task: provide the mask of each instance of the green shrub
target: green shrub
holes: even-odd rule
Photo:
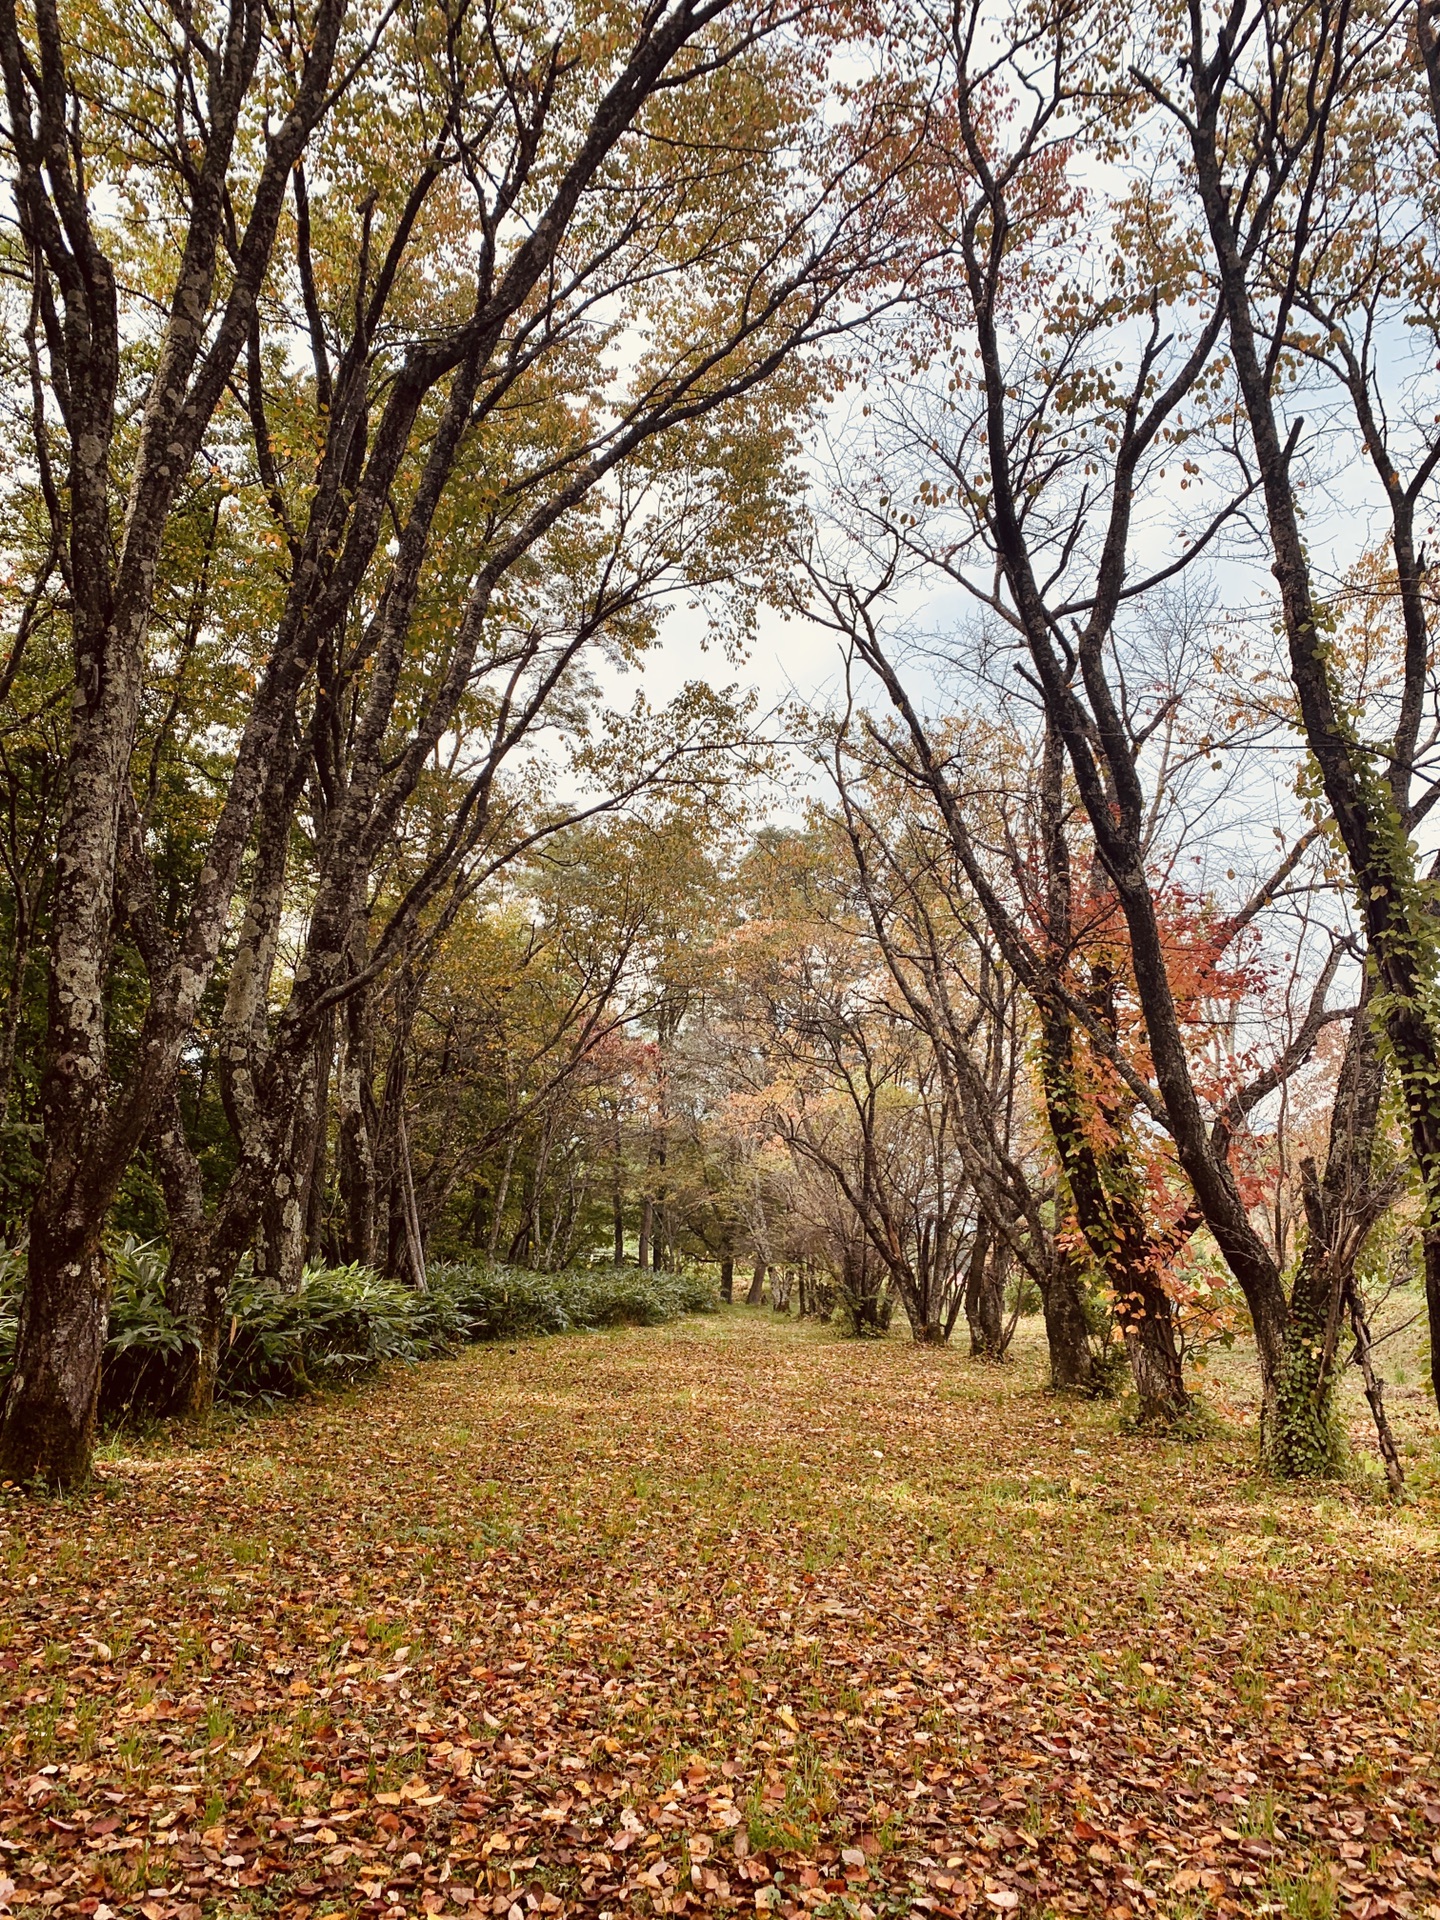
[[[277,1398],[361,1380],[389,1359],[412,1362],[454,1350],[466,1336],[449,1296],[433,1293],[421,1294],[359,1266],[307,1270],[296,1292],[282,1295],[270,1283],[247,1276],[238,1279],[231,1291],[228,1325],[223,1331],[217,1391],[227,1399]]]
[[[432,1268],[430,1279],[433,1292],[451,1298],[469,1341],[494,1340],[627,1324],[656,1325],[688,1313],[714,1311],[719,1303],[712,1285],[695,1275],[608,1268],[541,1274],[510,1267],[454,1264]]]
[[[696,1275],[609,1269],[540,1274],[505,1266],[436,1265],[424,1294],[359,1266],[307,1270],[297,1291],[285,1295],[245,1271],[233,1284],[222,1334],[217,1394],[227,1401],[277,1400],[363,1379],[387,1361],[414,1362],[457,1350],[462,1344],[628,1324],[653,1325],[717,1307],[715,1291]],[[111,1424],[143,1413],[161,1402],[165,1375],[189,1336],[165,1303],[165,1249],[127,1237],[112,1248],[113,1274],[109,1328],[102,1375],[101,1416]],[[24,1262],[20,1254],[0,1252],[0,1390],[13,1363]]]
[[[169,1257],[162,1247],[127,1235],[110,1247],[112,1281],[107,1339],[104,1356],[100,1403],[100,1418],[112,1424],[157,1399],[168,1364],[184,1349],[188,1334],[166,1305],[163,1280]],[[13,1367],[25,1266],[23,1251],[0,1252],[0,1393]]]
[[[0,1250],[0,1392],[12,1371],[18,1332],[18,1314],[24,1278],[24,1259],[18,1252]]]
[[[188,1342],[188,1332],[166,1304],[164,1282],[169,1257],[164,1247],[127,1235],[111,1248],[112,1276],[108,1331],[102,1370],[99,1416],[113,1424],[155,1403],[162,1395],[165,1376]]]

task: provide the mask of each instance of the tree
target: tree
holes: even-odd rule
[[[254,841],[230,1033],[255,1093],[224,1202],[201,1231],[188,1171],[174,1167],[171,1189],[188,1222],[171,1290],[207,1329],[267,1193],[296,1209],[292,1153],[329,1023],[347,1035],[339,1084],[353,1087],[364,992],[409,952],[430,907],[461,886],[487,830],[501,768],[580,689],[587,649],[641,644],[645,611],[671,582],[698,592],[735,576],[766,535],[738,497],[743,474],[784,502],[785,407],[804,403],[800,373],[769,412],[741,406],[802,350],[844,326],[847,291],[872,267],[894,157],[882,111],[862,102],[840,136],[813,123],[814,64],[789,13],[709,0],[638,16],[521,25],[487,11],[351,26],[336,6],[315,14],[305,58],[245,7],[231,13],[219,66],[192,30],[173,81],[184,128],[192,99],[215,85],[198,172],[167,130],[136,158],[128,190],[179,195],[192,220],[134,458],[114,434],[123,319],[92,199],[104,166],[72,167],[95,113],[53,13],[29,50],[12,11],[6,61],[16,168],[41,317],[57,284],[66,320],[46,329],[46,380],[67,418],[77,658],[88,707],[76,734],[58,851],[44,1174],[33,1206],[27,1298],[0,1448],[8,1472],[68,1483],[87,1470],[106,1299],[101,1226],[132,1153],[153,1130],[161,1154],[178,1137],[166,1119],[175,1070],[214,974],[233,894]],[[274,610],[231,725],[225,797],[187,897],[167,915],[128,771],[145,668],[144,634],[168,508],[197,451],[225,460],[221,429],[248,442],[242,480],[273,517]],[[383,925],[366,933],[365,891],[430,763],[457,730],[471,743],[456,811]],[[286,866],[302,799],[312,822],[306,948],[275,1030],[260,1034]],[[147,1002],[123,1089],[107,1086],[104,1013],[116,894],[148,975]],[[270,78],[296,102],[252,179],[225,181],[243,110]],[[376,71],[313,157],[315,176],[364,180],[365,192],[313,198],[300,153],[362,66]],[[113,602],[101,551],[117,490],[131,500]],[[647,338],[628,380],[611,379],[618,327]],[[310,345],[308,370],[288,352],[299,320]],[[388,113],[384,60],[406,76]],[[295,209],[277,254],[284,191],[293,180]],[[227,208],[249,205],[244,229],[227,226]],[[204,1364],[186,1398],[204,1406]]]
[[[1309,1340],[1290,1320],[1285,1280],[1252,1219],[1233,1151],[1236,1124],[1308,1053],[1327,1016],[1323,994],[1281,1055],[1218,1103],[1202,1094],[1182,1007],[1186,957],[1166,936],[1146,760],[1182,688],[1159,689],[1149,710],[1131,695],[1137,613],[1222,538],[1253,489],[1233,446],[1216,352],[1224,315],[1195,274],[1191,254],[1166,217],[1163,186],[1145,177],[1110,200],[1078,181],[1077,154],[1109,152],[1134,127],[1133,93],[1112,84],[1114,44],[1105,11],[1064,0],[1031,18],[1001,23],[981,4],[936,21],[935,57],[945,65],[947,112],[936,117],[933,161],[953,248],[915,328],[947,375],[942,395],[898,393],[888,415],[893,453],[887,525],[876,541],[914,555],[939,568],[1020,643],[1025,673],[1063,750],[1096,855],[1120,916],[1153,1079],[1125,1078],[1130,1092],[1171,1137],[1179,1170],[1242,1292],[1254,1327],[1263,1383],[1265,1444],[1269,1452],[1288,1339]],[[1175,465],[1187,490],[1192,449],[1211,447],[1225,479],[1216,507],[1193,514],[1178,505],[1168,554],[1150,528],[1142,566],[1136,516],[1142,501],[1169,498],[1163,482]],[[933,739],[883,647],[866,641],[861,652],[883,681],[931,790],[944,783]],[[1303,836],[1256,891],[1263,905],[1300,860],[1313,835]],[[957,326],[973,328],[973,351],[955,342]],[[1015,111],[996,113],[996,94],[1013,97]]]
[[[67,450],[61,475],[52,466],[43,399],[35,406],[36,457],[52,529],[47,561],[64,583],[76,688],[51,907],[51,992],[42,1101],[46,1161],[30,1218],[29,1273],[0,1457],[15,1476],[71,1481],[88,1470],[107,1289],[98,1230],[156,1097],[113,1111],[107,1082],[106,983],[113,941],[113,883],[158,565],[176,502],[252,329],[291,174],[337,94],[367,62],[385,16],[354,18],[342,0],[322,0],[291,34],[277,35],[251,0],[223,7],[207,31],[189,14],[137,22],[126,69],[114,73],[105,41],[43,0],[26,19],[10,4],[0,16],[0,52],[12,186],[31,293],[34,381],[42,351]],[[150,1011],[156,1040],[167,1057],[190,1023],[223,927],[229,880],[223,862],[192,920],[184,952]],[[173,247],[137,300],[101,207],[112,192],[129,197],[128,165],[144,154],[143,172],[173,224]],[[249,123],[264,101],[267,132],[257,144]]]
[[[1180,178],[1196,205],[1259,479],[1298,718],[1348,862],[1377,985],[1370,1003],[1404,1094],[1413,1151],[1433,1218],[1440,1203],[1440,990],[1427,884],[1419,872],[1415,832],[1440,791],[1423,765],[1433,743],[1429,614],[1416,526],[1440,465],[1433,410],[1435,155],[1440,148],[1440,79],[1433,16],[1425,4],[1294,8],[1262,1],[1230,7],[1212,30],[1198,5],[1165,34],[1182,67],[1179,87],[1165,85],[1147,68],[1136,77],[1180,135]],[[1358,707],[1334,641],[1344,602],[1323,592],[1304,531],[1299,462],[1303,421],[1288,392],[1313,388],[1307,372],[1329,381],[1348,406],[1354,450],[1372,474],[1389,533],[1386,590],[1401,614],[1396,679]],[[1440,1228],[1425,1233],[1425,1270],[1436,1394],[1440,1397]],[[1407,334],[1430,345],[1418,356],[1397,348]],[[1372,1069],[1358,1060],[1351,1079],[1364,1084]]]
[[[911,1021],[893,1003],[877,957],[854,914],[853,887],[836,857],[845,851],[827,822],[808,836],[767,835],[753,848],[740,881],[752,898],[746,941],[735,946],[737,1016],[755,1054],[751,1089],[776,1137],[834,1187],[869,1254],[864,1260],[848,1259],[858,1286],[876,1266],[904,1307],[915,1340],[930,1344],[948,1339],[965,1299],[958,1245],[970,1224],[972,1197],[957,1134],[957,1113],[949,1083]]]
[[[1038,766],[1016,733],[1006,729],[988,752],[984,724],[933,731],[946,760],[921,771],[901,740],[863,721],[837,741],[836,778],[877,939],[905,999],[962,1086],[961,1107],[970,1114],[972,1174],[993,1235],[1005,1240],[1038,1212],[1033,1182],[1016,1160],[1016,1064],[1022,1043],[1034,1051],[1046,1143],[1059,1173],[1041,1177],[1058,1217],[1058,1255],[1031,1272],[1047,1308],[1055,1379],[1082,1387],[1098,1378],[1088,1345],[1074,1341],[1086,1318],[1065,1241],[1094,1265],[1125,1338],[1142,1421],[1164,1425],[1182,1419],[1190,1408],[1168,1275],[1198,1221],[1150,1129],[1136,1127],[1136,1102],[1116,1064],[1134,1049],[1120,1016],[1130,994],[1113,903],[1101,880],[1071,859],[1062,756],[1052,730],[1046,729]],[[1008,1093],[973,1058],[979,1020],[968,1008],[998,1001],[1003,1030],[1006,989],[1029,1000],[1034,1026],[1011,1038]],[[1210,973],[1203,984],[1217,997],[1238,987]],[[977,953],[975,985],[965,982],[965,953]],[[1033,1223],[1027,1237],[1039,1249],[1045,1238]],[[1012,793],[1006,768],[1021,774]],[[1000,854],[981,857],[980,840]]]

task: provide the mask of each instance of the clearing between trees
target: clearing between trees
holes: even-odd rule
[[[1038,1340],[1002,1370],[898,1341],[860,1344],[739,1308],[676,1326],[466,1351],[342,1397],[319,1397],[195,1444],[112,1442],[89,1492],[42,1505],[6,1491],[0,1615],[0,1904],[23,1914],[418,1914],[619,1914],[745,1909],[877,1919],[890,1913],[1440,1915],[1434,1449],[1411,1467],[1416,1504],[1398,1509],[1346,1486],[1287,1490],[1253,1475],[1254,1437],[1228,1425],[1200,1444],[1115,1435],[1116,1410],[1047,1395]]]

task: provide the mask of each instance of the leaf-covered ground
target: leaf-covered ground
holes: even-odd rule
[[[1233,1428],[1192,1447],[1120,1436],[1114,1412],[1046,1397],[1033,1344],[1003,1373],[900,1342],[861,1347],[740,1310],[673,1328],[481,1350],[240,1426],[201,1445],[110,1449],[95,1492],[67,1504],[2,1496],[0,1890],[18,1913],[263,1914],[637,1914],[696,1910],[834,1914],[1440,1914],[1436,1511],[1429,1491],[1401,1512],[1348,1490],[1277,1492],[1248,1473],[1252,1436]]]

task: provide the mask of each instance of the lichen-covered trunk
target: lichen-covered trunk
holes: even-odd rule
[[[212,1409],[219,1362],[222,1301],[216,1278],[208,1272],[211,1226],[207,1217],[201,1168],[186,1136],[178,1085],[173,1079],[157,1110],[148,1145],[165,1196],[170,1260],[165,1281],[167,1307],[186,1330],[187,1343],[167,1366],[162,1397],[163,1409],[173,1417],[203,1423]]]
[[[274,1210],[266,1234],[272,1250],[272,1273],[281,1292],[297,1292],[303,1276],[310,1236],[311,1196],[319,1158],[323,1150],[324,1109],[321,1104],[322,1092],[321,1065],[318,1050],[312,1050],[303,1073],[283,1169],[284,1181],[273,1186]]]
[[[186,1327],[190,1339],[170,1369],[165,1411],[172,1417],[194,1424],[205,1424],[213,1411],[220,1365],[224,1316],[231,1276],[218,1256],[209,1226],[189,1235],[173,1250],[166,1278],[167,1303]]]
[[[107,1327],[109,1271],[100,1243],[99,1223],[80,1218],[72,1235],[58,1240],[45,1221],[37,1238],[33,1219],[27,1282],[22,1300],[14,1369],[5,1395],[0,1474],[22,1484],[38,1483],[61,1489],[81,1484],[89,1474],[94,1444],[100,1372]]]
[[[293,1222],[302,1218],[287,1157],[303,1080],[310,1063],[302,1063],[289,1075],[274,1075],[257,1110],[256,1124],[242,1148],[240,1159],[213,1213],[206,1215],[192,1202],[186,1211],[186,1229],[176,1236],[166,1277],[167,1302],[191,1333],[190,1351],[174,1372],[169,1408],[175,1416],[203,1422],[212,1411],[224,1340],[226,1311],[237,1270],[252,1242],[268,1195],[294,1200]]]
[[[78,606],[76,647],[78,696],[64,810],[55,847],[46,1064],[41,1093],[45,1158],[30,1215],[26,1280],[12,1377],[0,1423],[0,1472],[13,1479],[62,1487],[80,1483],[90,1471],[108,1306],[108,1269],[101,1250],[102,1229],[123,1167],[96,1165],[109,1121],[106,1005],[121,788],[126,779],[138,697],[136,635],[114,633],[107,621]],[[87,543],[79,527],[73,544],[77,561],[88,566]]]
[[[305,1259],[316,1260],[325,1256],[327,1179],[329,1148],[330,1087],[333,1061],[333,1020],[328,1015],[323,1022],[316,1046],[314,1107],[315,1123],[313,1150],[306,1177]]]

